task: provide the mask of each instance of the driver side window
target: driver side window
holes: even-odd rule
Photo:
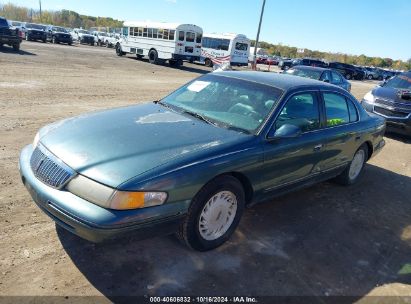
[[[316,95],[312,93],[301,93],[293,96],[289,99],[278,117],[275,125],[277,130],[284,124],[289,124],[294,125],[300,128],[302,132],[306,132],[315,130],[320,127],[320,119],[319,114],[318,101]]]

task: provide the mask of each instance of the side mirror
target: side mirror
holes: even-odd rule
[[[387,81],[385,80],[381,82],[378,84],[381,88],[382,87],[386,84]]]
[[[302,134],[302,130],[298,127],[294,125],[288,124],[284,124],[274,132],[274,128],[270,133],[273,132],[275,133],[273,134],[269,134],[269,138],[271,139],[290,138],[294,138],[298,137]]]

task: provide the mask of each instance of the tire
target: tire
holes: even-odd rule
[[[26,34],[25,40],[28,41],[30,41],[30,38],[28,34]]]
[[[335,179],[339,184],[346,185],[351,185],[356,183],[361,177],[363,172],[364,166],[368,159],[368,147],[364,144],[355,152],[353,159],[344,171]]]
[[[158,58],[158,54],[156,50],[154,49],[150,50],[150,51],[148,55],[149,55],[149,62],[152,64],[158,64],[159,62]]]
[[[368,80],[373,80],[373,76],[372,75],[368,75],[367,79],[368,77]]]
[[[205,61],[205,66],[209,67],[213,67],[213,62],[208,58],[206,58]]]
[[[116,52],[117,56],[123,56],[124,54],[124,52],[122,52],[121,47],[122,46],[118,43],[117,45],[116,43]]]
[[[108,41],[106,41],[105,46],[107,48],[109,48],[109,44]]]
[[[95,44],[96,43],[92,42],[91,41],[90,46],[95,46]]]
[[[347,74],[346,73],[345,78],[348,80],[352,79],[352,75],[351,74]]]
[[[52,37],[52,43],[54,44],[58,43],[57,42],[55,37]]]
[[[197,194],[193,199],[190,206],[186,217],[179,228],[178,234],[178,238],[190,248],[200,251],[205,251],[213,249],[221,245],[228,240],[235,230],[238,225],[245,206],[245,194],[241,183],[235,178],[231,176],[220,176],[205,185]],[[207,216],[211,217],[206,221]]]
[[[47,39],[43,39],[42,42],[45,43],[47,42]],[[58,42],[57,41],[57,43],[58,43]]]
[[[12,47],[14,51],[19,51],[20,49],[20,43],[17,43],[12,46]]]

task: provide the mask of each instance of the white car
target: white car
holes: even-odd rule
[[[116,44],[120,39],[120,34],[116,33],[108,33],[105,39],[104,43],[106,47],[114,47]]]
[[[99,46],[105,45],[106,43],[107,37],[108,39],[108,34],[105,32],[97,31],[93,31],[92,34],[94,37],[94,42]]]
[[[81,44],[89,44],[93,46],[95,45],[95,43],[94,36],[88,31],[83,29],[79,29],[75,28],[71,34],[74,40],[76,40]]]

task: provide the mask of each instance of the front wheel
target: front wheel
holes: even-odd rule
[[[364,144],[357,150],[351,162],[347,167],[336,179],[337,182],[343,185],[351,185],[357,182],[362,174],[363,170],[365,164],[368,159],[368,147]]]
[[[56,37],[52,37],[52,43],[55,44],[57,43]]]
[[[245,196],[243,188],[240,182],[235,178],[231,176],[222,176],[215,179],[204,186],[193,199],[187,215],[184,221],[180,226],[178,236],[185,244],[194,249],[200,251],[205,251],[213,249],[221,245],[228,240],[235,230],[238,225],[245,206]]]
[[[205,61],[205,66],[209,67],[213,67],[213,62],[208,58],[206,58]]]
[[[350,80],[352,78],[351,74],[346,74],[346,76],[345,76],[347,80]]]

